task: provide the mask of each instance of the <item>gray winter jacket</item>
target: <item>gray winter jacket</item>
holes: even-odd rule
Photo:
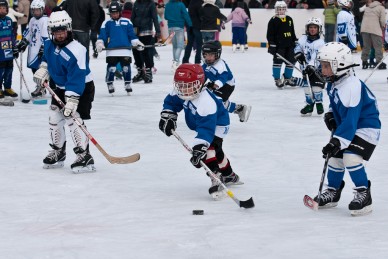
[[[380,36],[382,36],[382,32],[384,28],[386,20],[385,8],[383,7],[381,3],[377,1],[372,1],[365,9],[361,26],[361,34],[362,32],[374,34]]]

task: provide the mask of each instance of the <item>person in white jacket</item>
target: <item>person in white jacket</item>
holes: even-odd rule
[[[17,36],[17,32],[18,26],[16,17],[20,17],[19,18],[27,16],[25,14],[15,11],[13,8],[9,7],[9,10],[7,16],[11,18],[12,20],[13,34],[14,32],[15,37]]]

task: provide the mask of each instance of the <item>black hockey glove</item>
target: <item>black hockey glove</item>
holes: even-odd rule
[[[13,58],[16,59],[19,57],[19,51],[17,47],[15,45],[12,50],[13,50]]]
[[[277,46],[274,44],[270,44],[268,49],[268,53],[270,53],[270,54],[275,56],[277,52]]]
[[[303,75],[305,76],[308,75],[310,77],[314,75],[316,75],[316,71],[315,67],[311,65],[307,65],[303,71]]]
[[[215,83],[211,81],[209,81],[209,82],[204,85],[204,86],[210,90],[213,90],[211,91],[218,89],[215,87]]]
[[[343,36],[340,38],[340,42],[346,45],[348,45],[349,41],[347,36]]]
[[[300,64],[304,64],[306,61],[304,54],[301,52],[297,52],[294,57],[295,57],[295,58]]]
[[[168,136],[168,137],[172,135],[171,130],[175,130],[177,126],[176,124],[177,118],[178,117],[177,113],[170,111],[162,111],[161,114],[161,118],[159,124],[159,129]]]
[[[202,144],[198,144],[193,147],[192,156],[190,160],[190,161],[196,168],[200,168],[201,166],[200,161],[204,158],[206,157],[206,153],[208,148],[207,147],[206,145]]]
[[[37,55],[40,60],[43,56],[44,54],[44,45],[41,45],[41,46]]]
[[[328,144],[322,149],[323,157],[326,158],[327,156],[332,157],[336,155],[341,149],[340,141],[336,138],[332,138]]]
[[[21,38],[23,39],[19,41],[16,45],[17,49],[18,47],[19,52],[23,52],[22,53],[25,51],[29,44],[29,41],[27,39],[23,38]]]
[[[337,125],[333,115],[333,112],[328,112],[326,113],[325,113],[324,117],[324,121],[328,129],[331,131],[335,130],[337,127]]]

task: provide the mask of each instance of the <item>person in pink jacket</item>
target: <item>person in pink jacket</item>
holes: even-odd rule
[[[243,46],[247,44],[246,39],[245,32],[245,28],[246,22],[251,24],[252,23],[248,16],[245,12],[243,8],[243,2],[238,2],[236,8],[228,15],[226,23],[227,22],[232,21],[232,44],[233,52],[235,52],[237,47],[237,43]],[[241,48],[241,51],[244,52],[244,48]]]

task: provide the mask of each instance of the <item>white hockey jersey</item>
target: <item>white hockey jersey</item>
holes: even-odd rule
[[[354,16],[350,11],[342,9],[338,14],[337,17],[337,33],[336,40],[337,42],[341,42],[341,37],[347,37],[348,41],[348,47],[351,49],[357,49],[356,28],[354,18]]]
[[[307,35],[302,35],[299,39],[294,50],[295,54],[296,53],[300,52],[304,54],[306,61],[307,65],[311,65],[315,67],[317,67],[316,60],[316,56],[317,58],[318,51],[325,43],[323,39],[321,38],[312,41],[308,39]]]

